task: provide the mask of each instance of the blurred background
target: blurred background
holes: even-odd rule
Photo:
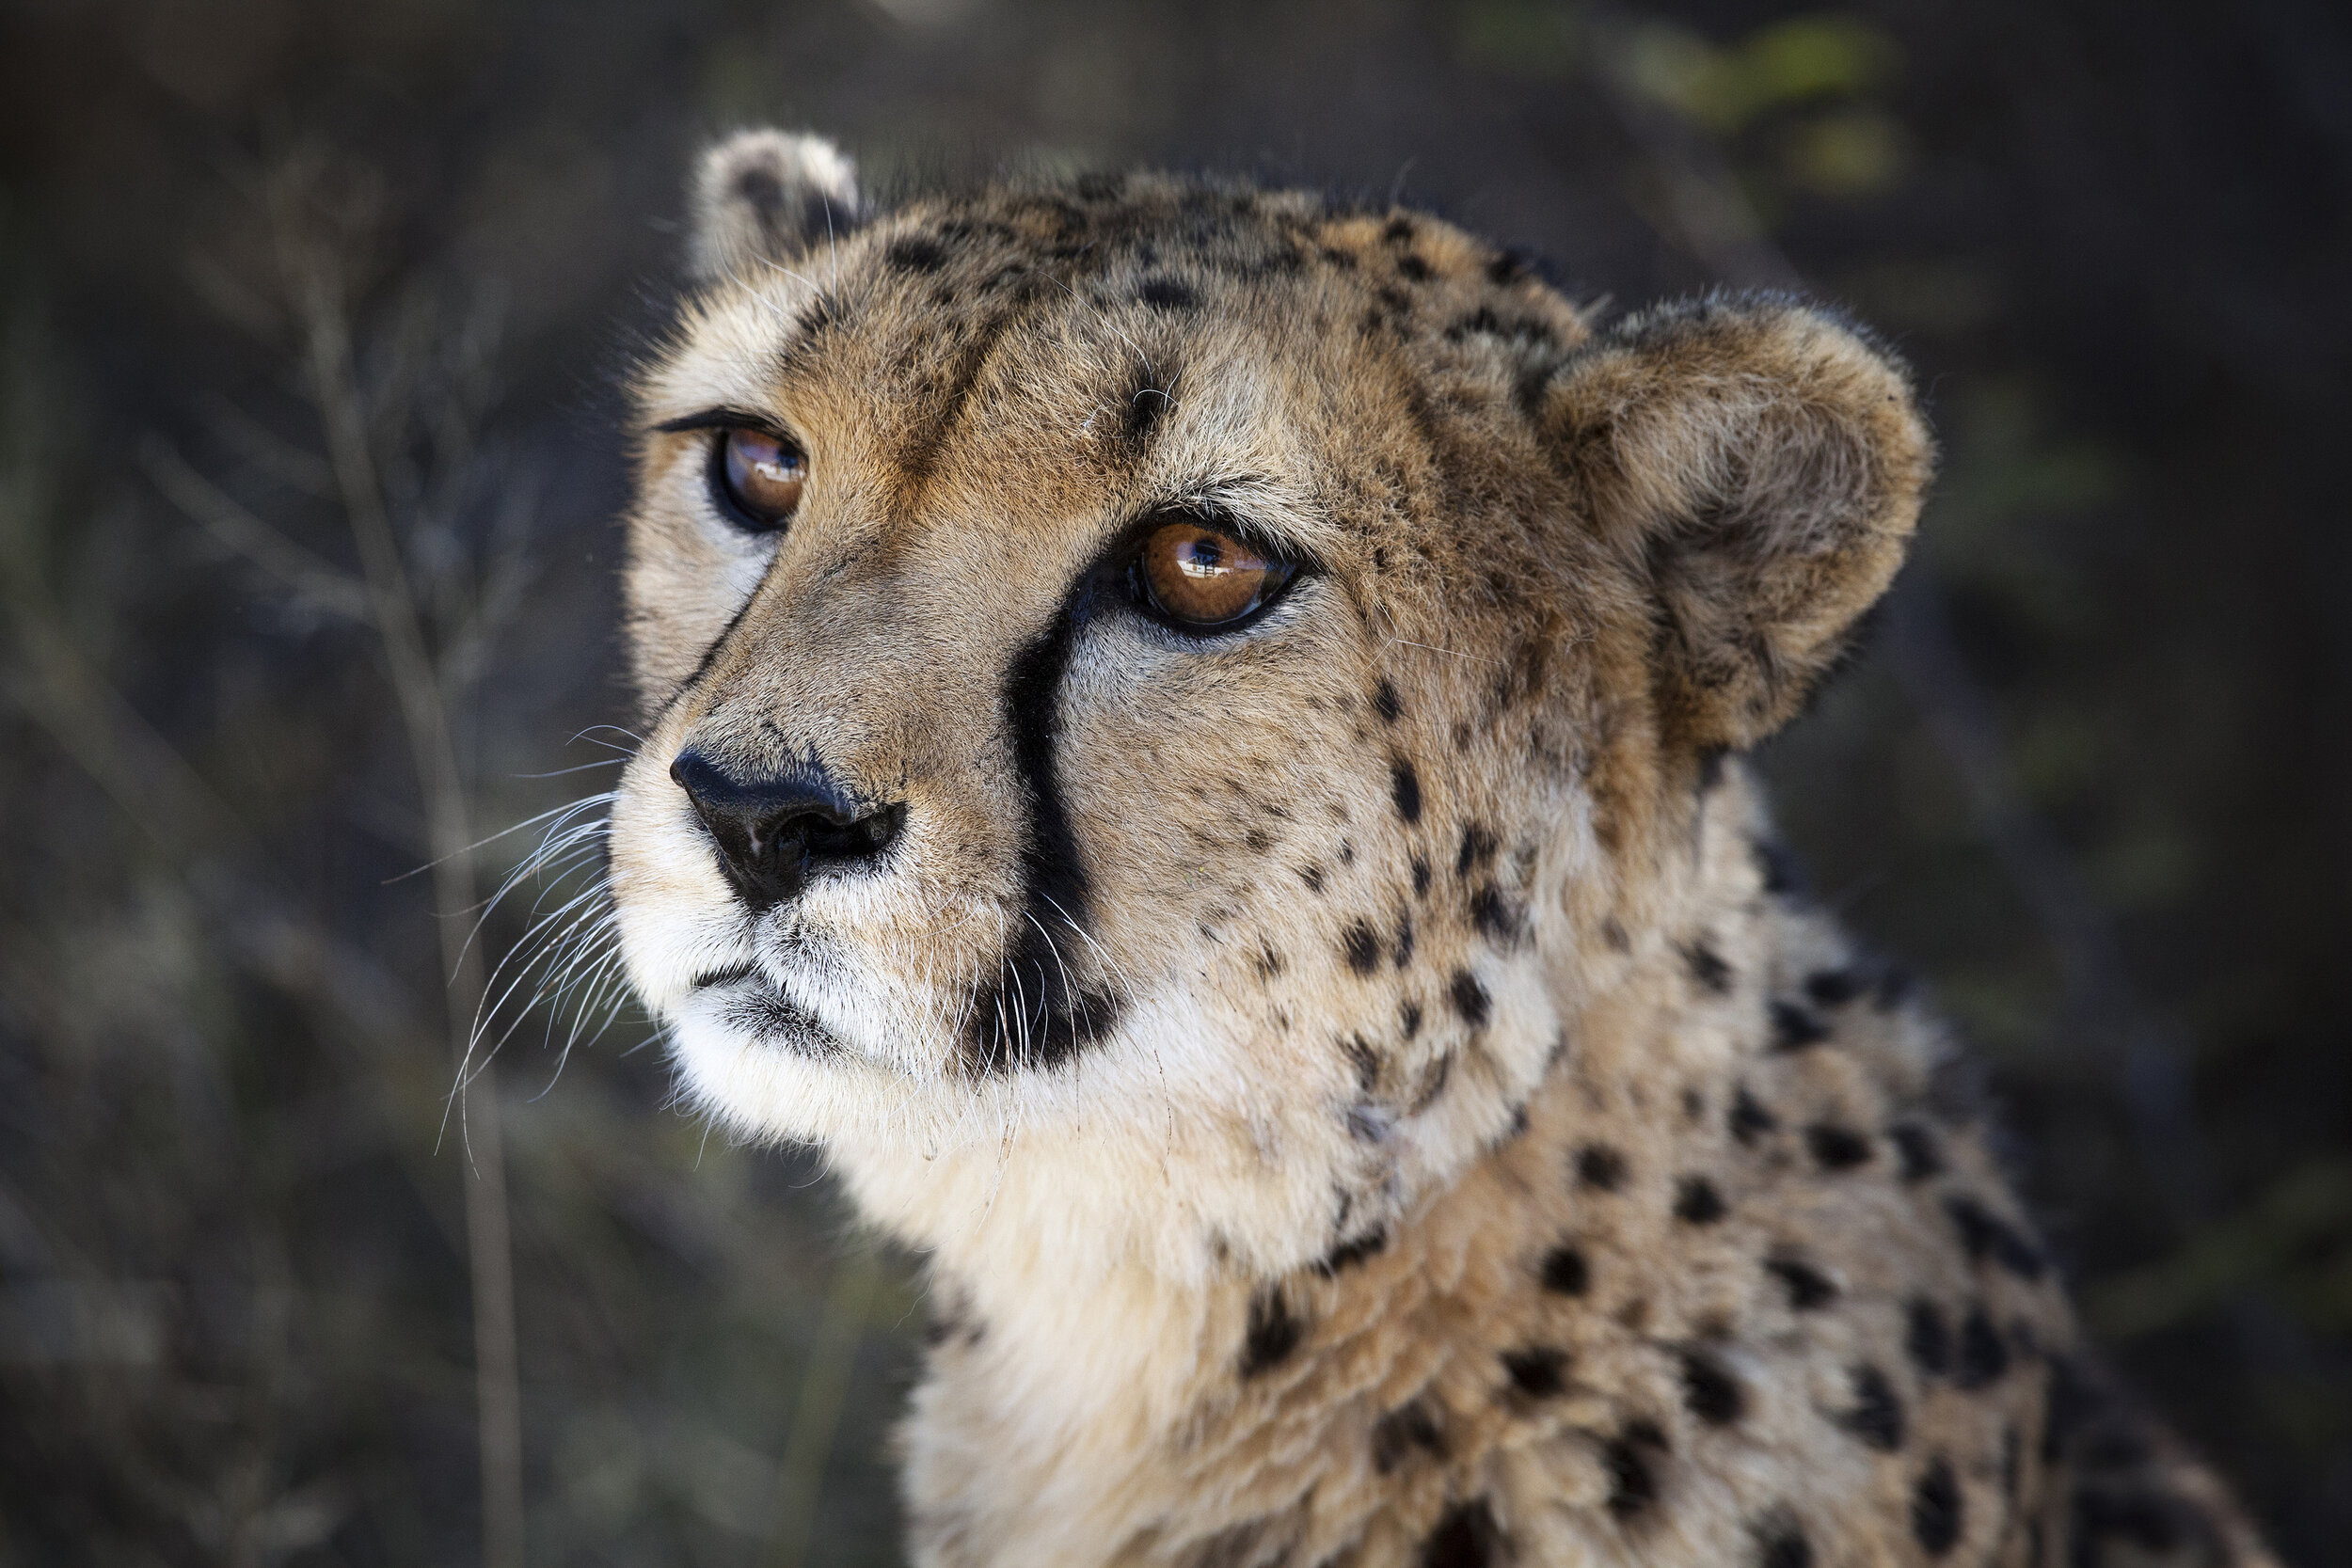
[[[666,319],[684,170],[707,136],[753,121],[836,135],[882,187],[985,165],[1216,166],[1422,204],[1542,253],[1579,296],[1625,308],[1718,283],[1801,283],[1882,327],[1918,368],[1947,454],[1920,550],[1866,655],[1763,762],[1816,890],[1872,942],[1915,963],[1979,1053],[2016,1137],[2015,1160],[2109,1354],[2237,1483],[2297,1562],[2336,1561],[2352,1532],[2352,996],[2342,950],[2352,870],[2352,545],[2343,480],[2352,404],[2352,24],[2319,0],[2185,6],[2098,0],[1923,0],[1822,8],[1723,0],[1632,9],[1558,0],[1076,5],[1000,1],[9,0],[0,7],[0,1563],[786,1564],[897,1561],[888,1433],[922,1329],[909,1260],[859,1238],[810,1157],[735,1148],[673,1105],[658,1047],[598,964],[595,802],[629,738],[616,655],[617,377]],[[459,1103],[454,1052],[479,1004],[514,1034]]]

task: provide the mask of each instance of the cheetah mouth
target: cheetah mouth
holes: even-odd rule
[[[773,1047],[814,1059],[840,1056],[847,1048],[818,1019],[775,986],[755,964],[742,963],[697,974],[689,987],[695,998],[708,998],[717,1021],[748,1043]]]

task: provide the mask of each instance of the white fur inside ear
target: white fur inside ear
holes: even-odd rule
[[[814,135],[766,129],[736,133],[704,155],[694,186],[691,270],[698,282],[745,276],[757,262],[797,250],[826,233],[829,225],[846,229],[860,214],[861,199],[852,161],[829,140]]]

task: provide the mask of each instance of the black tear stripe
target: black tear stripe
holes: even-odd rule
[[[1023,901],[1016,932],[995,980],[978,990],[966,1046],[970,1061],[981,1072],[1001,1073],[1019,1068],[1052,1068],[1065,1063],[1116,1024],[1120,1005],[1115,993],[1080,988],[1077,975],[1087,958],[1089,887],[1057,773],[1061,691],[1077,633],[1085,622],[1091,575],[1075,585],[1048,627],[1017,654],[1007,673],[1003,701],[1027,814],[1022,856]]]
[[[649,733],[657,731],[672,710],[707,677],[721,652],[730,641],[758,597],[766,580],[764,575],[762,580],[745,599],[705,650],[692,673],[676,686],[646,727]]]

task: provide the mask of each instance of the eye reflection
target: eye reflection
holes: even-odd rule
[[[1165,522],[1148,535],[1136,561],[1135,577],[1146,600],[1165,617],[1187,628],[1211,629],[1243,620],[1267,603],[1290,581],[1295,566],[1271,559],[1240,539],[1194,518]]]
[[[720,447],[718,478],[727,499],[744,525],[759,532],[780,528],[787,522],[800,502],[807,473],[806,456],[796,446],[768,434],[745,428],[731,428],[724,433]]]

